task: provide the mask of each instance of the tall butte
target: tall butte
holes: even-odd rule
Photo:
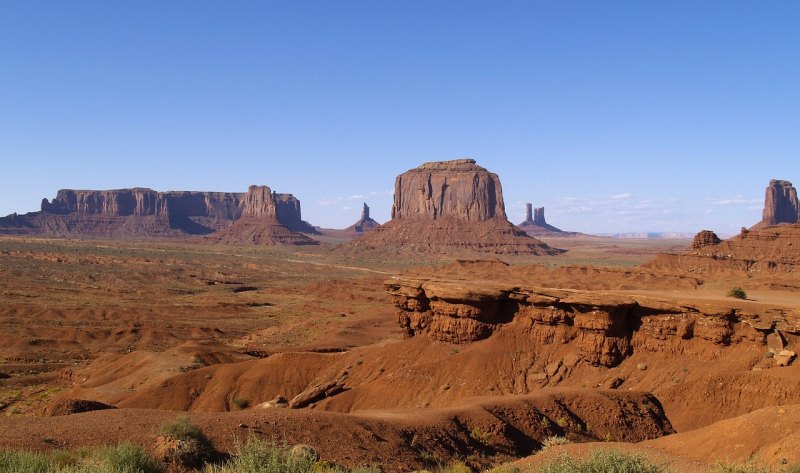
[[[762,220],[753,228],[776,225],[785,223],[790,224],[797,223],[800,219],[800,203],[798,203],[797,191],[790,181],[784,180],[773,180],[770,181],[765,193],[765,206],[762,215]]]
[[[300,201],[290,194],[279,194],[273,191],[267,186],[251,185],[243,199],[242,216],[227,228],[208,237],[212,241],[220,243],[273,245],[278,244],[301,245],[314,245],[318,242],[299,232],[316,233],[313,227],[301,219]]]
[[[545,219],[544,207],[534,208],[531,203],[526,203],[526,220],[517,226],[529,235],[534,236],[567,235],[574,235],[574,233],[565,232],[547,223]]]
[[[353,246],[372,248],[405,247],[420,250],[476,250],[501,254],[557,254],[563,252],[529,236],[515,227],[507,220],[500,181],[497,175],[477,165],[474,159],[460,159],[448,161],[427,163],[399,175],[396,179],[391,220],[367,235],[352,242]]]

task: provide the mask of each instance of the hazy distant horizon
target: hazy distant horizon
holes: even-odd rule
[[[158,190],[244,191],[254,183],[299,197],[305,221],[325,228],[343,228],[355,222],[365,201],[378,222],[389,220],[395,176],[424,162],[470,157],[501,177],[508,216],[514,224],[523,221],[526,201],[545,208],[548,222],[564,230],[588,233],[663,232],[691,233],[708,228],[727,235],[760,221],[765,188],[771,178],[800,181],[797,162],[800,151],[800,31],[796,27],[800,6],[797,2],[668,2],[564,3],[453,1],[429,2],[399,2],[141,2],[112,5],[106,2],[16,2],[5,5],[0,25],[0,163],[0,215],[38,210],[42,198],[53,198],[59,188],[99,189],[149,187]]]

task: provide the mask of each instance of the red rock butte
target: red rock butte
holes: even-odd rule
[[[426,163],[396,177],[392,220],[351,244],[357,247],[377,248],[396,246],[432,251],[459,249],[474,250],[503,254],[556,254],[563,251],[552,248],[520,231],[507,220],[500,181],[497,175],[476,164],[473,159],[460,159],[448,161]]]
[[[532,203],[526,203],[526,219],[522,223],[518,224],[519,228],[529,235],[534,237],[539,236],[576,236],[577,232],[566,232],[547,223],[545,217],[545,211],[544,207],[539,207],[534,209]]]
[[[206,235],[220,242],[312,244],[317,242],[297,232],[315,233],[314,229],[301,218],[300,202],[292,194],[277,194],[266,186],[251,186],[246,193],[187,191],[158,192],[148,188],[140,188],[105,190],[83,190],[61,189],[52,200],[42,199],[41,211],[0,218],[0,234],[129,239],[142,238],[177,238]]]
[[[765,205],[762,216],[762,220],[753,227],[756,228],[786,223],[791,224],[797,223],[800,219],[800,204],[798,201],[797,192],[792,183],[786,180],[778,180],[772,179],[765,191]]]

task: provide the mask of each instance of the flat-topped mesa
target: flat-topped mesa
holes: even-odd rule
[[[83,190],[61,189],[53,200],[42,199],[41,212],[64,215],[69,214],[92,215],[100,215],[112,217],[145,216],[208,217],[222,219],[237,219],[241,214],[241,200],[244,194],[240,193],[200,192],[159,192],[146,188],[134,188],[130,189],[102,190]]]
[[[453,219],[468,222],[478,222],[496,218],[505,220],[506,216],[501,187],[498,176],[477,165],[473,159],[460,159],[448,161],[426,163],[399,175],[396,179],[392,219],[426,220]]]
[[[415,252],[422,251],[430,252],[477,251],[501,254],[555,254],[563,252],[527,235],[507,221],[500,181],[497,175],[476,164],[473,159],[460,159],[451,161],[429,162],[399,175],[395,182],[394,202],[391,220],[363,237],[351,242],[351,247],[371,249],[403,247]]]
[[[765,191],[765,206],[762,215],[762,220],[755,227],[775,225],[785,223],[792,224],[800,221],[800,205],[795,187],[788,180],[778,180],[772,179]]]
[[[101,215],[111,217],[148,216],[207,217],[234,220],[241,216],[241,200],[244,194],[227,192],[157,192],[151,189],[137,187],[132,189],[92,190],[60,189],[53,200],[42,199],[42,212],[63,215],[69,214],[92,215]]]
[[[722,240],[712,231],[708,230],[702,230],[695,236],[693,240],[692,245],[693,250],[699,250],[705,247],[710,246],[714,246],[720,244]]]
[[[33,212],[13,218],[0,218],[0,234],[65,236],[115,238],[172,238],[196,235],[208,235],[227,230],[236,222],[244,220],[255,222],[251,227],[265,226],[270,228],[268,234],[277,234],[277,238],[247,238],[244,242],[270,241],[293,243],[297,240],[307,244],[309,239],[294,232],[317,233],[310,225],[302,220],[299,200],[290,194],[277,194],[266,186],[251,186],[247,193],[179,191],[159,192],[146,188],[103,190],[83,190],[61,189],[52,200],[42,199],[41,212]]]

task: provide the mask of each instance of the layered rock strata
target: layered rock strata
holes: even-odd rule
[[[313,228],[301,219],[300,201],[290,194],[277,194],[265,186],[251,186],[247,193],[195,192],[187,191],[159,192],[146,188],[107,190],[59,190],[53,200],[43,199],[40,212],[34,212],[23,215],[13,215],[0,219],[0,234],[34,234],[62,237],[140,238],[157,237],[181,237],[197,235],[208,235],[227,229],[238,220],[267,221],[273,226],[284,227],[273,230],[287,236],[286,241],[295,232],[314,232]],[[308,239],[299,235],[296,240]]]
[[[229,227],[209,237],[213,241],[220,243],[238,244],[236,243],[267,245],[277,244],[306,245],[318,244],[318,242],[299,232],[312,233],[317,233],[315,229],[301,218],[300,201],[290,194],[277,194],[267,186],[258,186],[254,185],[249,187],[247,194],[243,198],[242,216]]]
[[[638,349],[682,352],[690,339],[698,339],[724,346],[739,343],[766,343],[766,337],[776,331],[797,334],[800,330],[797,314],[790,309],[774,308],[755,313],[724,305],[695,305],[635,296],[622,296],[579,291],[507,286],[485,282],[407,279],[393,279],[384,284],[398,311],[398,322],[408,337],[423,336],[450,343],[470,343],[490,337],[505,326],[513,323],[516,331],[525,330],[534,345],[568,344],[577,351],[581,359],[593,365],[611,367],[616,366]]]
[[[498,176],[477,165],[472,159],[425,163],[396,177],[392,219],[365,237],[354,241],[354,246],[371,248],[388,247],[401,247],[424,251],[432,251],[460,249],[515,254],[555,254],[561,251],[551,248],[542,242],[530,237],[509,223],[506,216],[501,185]]]
[[[712,231],[708,230],[704,230],[695,235],[693,240],[692,245],[693,250],[699,250],[705,247],[710,246],[718,245],[722,240]]]
[[[771,277],[776,274],[784,274],[795,279],[800,276],[800,252],[797,248],[800,243],[800,224],[768,226],[751,230],[745,230],[735,237],[721,242],[712,232],[704,231],[696,236],[691,253],[662,253],[643,267],[659,270],[686,272],[697,274],[720,273],[743,273],[752,278],[761,275],[772,278],[772,284],[786,283],[788,279],[777,280]]]

